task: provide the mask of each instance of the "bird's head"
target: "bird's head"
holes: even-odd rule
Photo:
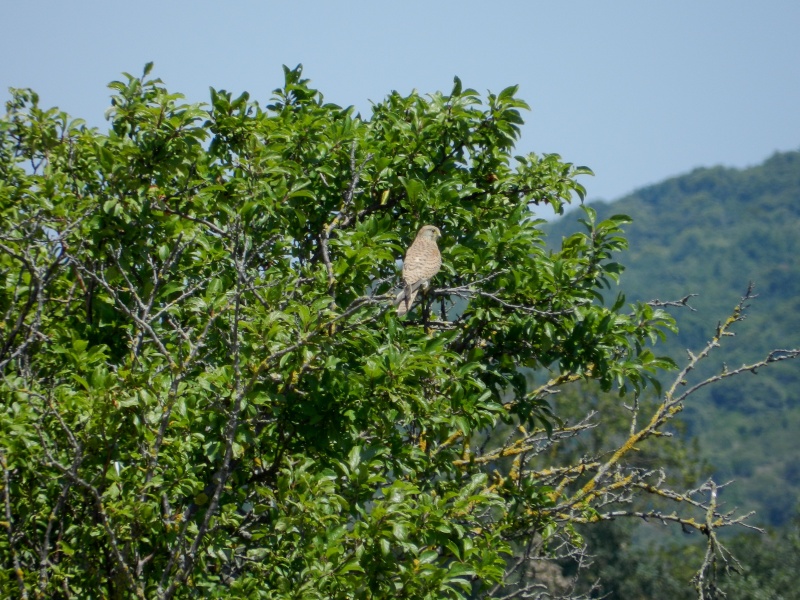
[[[424,225],[419,231],[417,235],[418,240],[420,238],[428,239],[435,242],[439,238],[441,237],[441,232],[438,227],[431,225]]]

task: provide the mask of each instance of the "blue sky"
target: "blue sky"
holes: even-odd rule
[[[304,73],[330,102],[355,106],[367,115],[371,100],[379,100],[392,90],[449,91],[455,74],[468,86],[483,92],[519,83],[521,96],[532,106],[517,152],[560,153],[565,160],[591,167],[597,176],[584,180],[590,199],[615,199],[642,186],[703,166],[757,164],[777,150],[800,150],[800,1],[774,0],[759,3],[734,0],[651,2],[624,0],[604,3],[586,0],[572,2],[435,0],[325,2],[321,0],[213,2],[204,0],[75,1],[44,0],[34,3],[4,1],[0,13],[4,25],[0,43],[0,96],[5,101],[8,87],[33,87],[48,107],[53,105],[105,129],[103,114],[108,105],[107,83],[126,71],[139,74],[147,61],[155,61],[154,74],[192,101],[208,101],[208,86],[249,93],[262,102],[282,83],[282,65],[304,64]]]

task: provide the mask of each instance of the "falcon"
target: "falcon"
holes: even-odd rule
[[[404,316],[410,309],[420,288],[427,289],[431,279],[438,273],[441,267],[441,256],[436,241],[442,234],[437,227],[430,225],[425,225],[419,230],[414,241],[408,249],[403,263],[402,277],[404,289],[399,293],[395,300],[398,316]]]

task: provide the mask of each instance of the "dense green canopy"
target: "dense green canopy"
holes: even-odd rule
[[[292,69],[269,106],[212,89],[210,106],[186,104],[148,74],[114,82],[109,132],[93,131],[55,109],[43,110],[33,92],[15,89],[0,128],[0,381],[4,519],[8,535],[0,538],[3,595],[37,597],[460,598],[529,593],[536,559],[582,546],[572,525],[621,516],[629,497],[648,493],[670,498],[657,471],[626,465],[626,457],[679,411],[684,397],[672,386],[654,415],[640,416],[619,448],[563,464],[542,452],[594,425],[587,419],[563,423],[550,399],[568,381],[592,381],[636,396],[670,360],[655,357],[649,346],[674,325],[662,308],[602,296],[621,269],[610,256],[625,246],[618,216],[598,223],[587,209],[586,232],[566,238],[558,252],[545,251],[536,206],[546,203],[557,209],[585,191],[575,178],[589,172],[554,155],[511,157],[525,106],[513,87],[483,98],[457,81],[450,95],[390,95],[366,118],[329,103]],[[426,223],[440,227],[443,265],[430,290],[405,319],[399,319],[390,302],[398,288],[398,263],[417,229]],[[709,522],[730,523],[694,495],[674,497],[700,510],[698,518],[669,518],[713,536]]]

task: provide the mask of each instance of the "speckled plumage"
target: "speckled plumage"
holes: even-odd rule
[[[395,302],[399,316],[405,315],[410,309],[420,288],[427,288],[430,281],[439,271],[441,267],[441,256],[436,241],[442,234],[437,227],[430,225],[425,225],[419,231],[414,241],[407,251],[404,261],[402,276],[404,288],[397,296]]]

